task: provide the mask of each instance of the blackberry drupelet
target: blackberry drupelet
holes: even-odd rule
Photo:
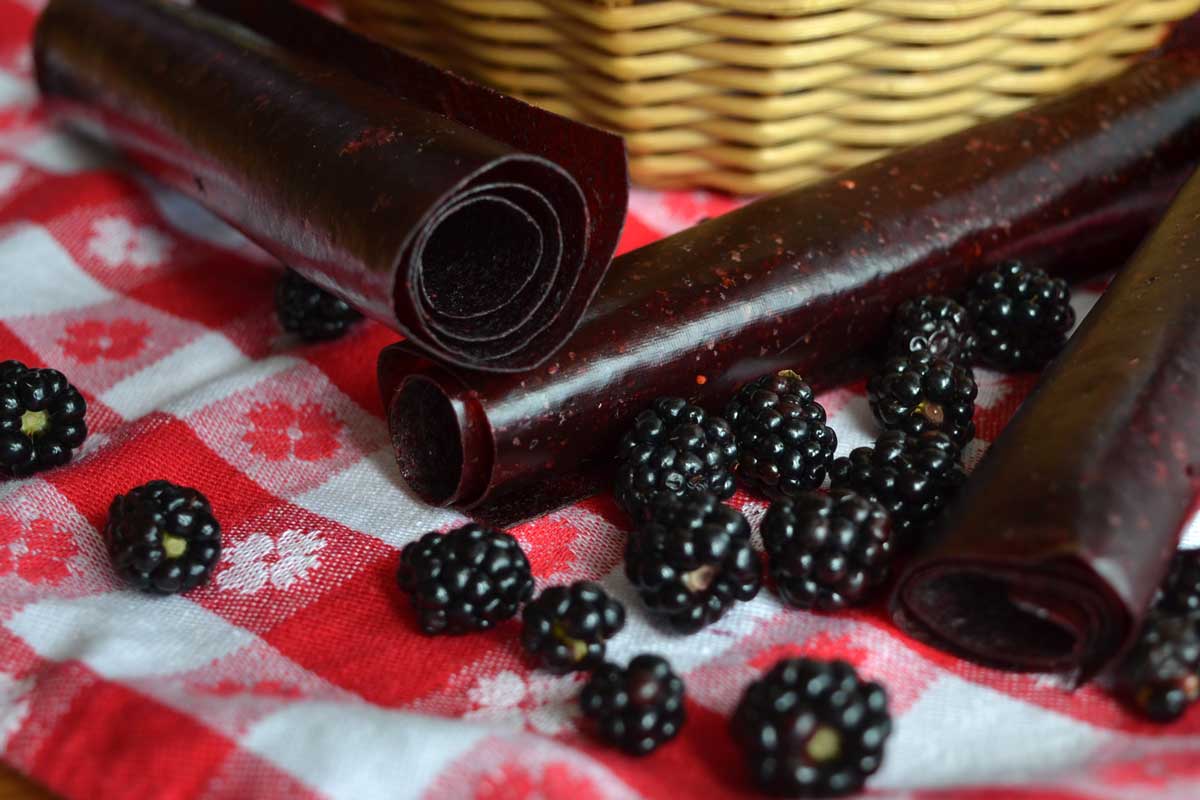
[[[664,494],[655,499],[650,516],[626,542],[626,574],[651,612],[661,616],[674,628],[682,632],[693,632],[719,619],[734,602],[750,600],[758,593],[761,583],[761,565],[751,546],[749,525],[741,513],[709,494],[681,498],[671,494]]]
[[[794,499],[775,501],[767,511],[762,524],[762,534],[769,561],[769,571],[781,596],[793,606],[824,611],[836,610],[862,602],[887,579],[892,557],[891,528],[887,513],[881,505],[847,489],[836,489],[827,494],[811,492]]]
[[[580,704],[584,715],[603,739],[632,755],[646,755],[677,735],[684,722],[684,685],[665,659],[655,655],[643,654],[633,658],[626,670],[607,662],[592,673],[581,693]]]
[[[1191,549],[1177,552],[1173,558],[1169,572],[1163,584],[1156,605],[1160,608],[1171,613],[1200,615],[1200,550]]]
[[[582,581],[570,585],[549,587],[523,609],[522,644],[526,651],[539,659],[542,666],[555,673],[594,669],[604,661],[606,644],[625,624],[625,611],[621,603],[607,595],[598,584]]]
[[[964,446],[974,438],[975,430],[973,419],[977,386],[970,369],[933,356],[926,351],[889,360],[867,383],[868,399],[875,417],[885,430],[900,430],[913,435],[920,435],[928,431],[942,431],[960,446]]]
[[[510,535],[472,523],[446,533],[431,532],[405,546],[402,552],[398,576],[399,584],[409,595],[423,631],[428,634],[457,634],[488,629],[515,616],[521,605],[532,597],[534,584],[529,563],[518,542]]]
[[[114,498],[111,504],[105,534],[109,550],[116,572],[131,585],[146,592],[168,594],[186,592],[206,582],[218,561],[221,547],[219,525],[205,496],[195,489],[178,486],[164,480],[155,480]]]
[[[879,769],[892,727],[885,688],[874,682],[862,681],[850,665],[841,661],[825,662],[804,658],[779,661],[765,677],[748,686],[732,718],[732,734],[745,755],[758,787],[775,794],[806,796],[829,796],[849,794],[861,788],[867,778]]]
[[[724,419],[711,415],[679,398],[666,397],[655,400],[651,407],[636,418],[633,428],[626,433],[619,446],[619,462],[615,491],[617,501],[635,520],[644,518],[655,495],[663,491],[679,495],[709,491],[723,499],[732,496],[734,489],[733,471],[738,459],[738,448],[730,426]]]
[[[1195,616],[1165,613],[1157,611],[1149,615],[1134,646],[1117,670],[1116,686],[1120,696],[1152,721],[1169,722],[1178,718],[1200,697],[1200,630]]]
[[[967,295],[966,306],[975,328],[981,360],[987,365],[1004,370],[1039,370],[1062,349],[1075,318],[1070,302],[1070,291],[1065,281],[1051,278],[1041,269],[1025,269],[1019,262],[1009,262],[979,277]]]
[[[344,301],[309,281],[290,268],[285,270],[277,285],[275,298],[277,315],[281,325],[286,331],[297,334],[305,341],[317,341],[339,338],[355,323],[361,319],[361,314]]]
[[[920,352],[928,352],[933,356],[967,367],[972,364],[976,356],[977,340],[965,308],[949,297],[924,295],[906,301],[900,305],[893,318],[892,331],[887,350],[888,357],[901,357]]]
[[[930,433],[917,437],[898,431],[888,431],[881,435],[872,447],[855,448],[849,455],[836,459],[831,467],[831,482],[834,489],[850,489],[882,505],[891,518],[895,546],[904,546],[909,537],[920,532],[937,518],[948,502],[965,482],[967,476],[958,462],[960,450],[949,437],[941,433]]]
[[[792,496],[822,485],[837,445],[836,433],[826,423],[826,411],[814,398],[813,389],[794,372],[784,371],[775,375],[765,376],[741,388],[726,408],[726,417],[737,438],[739,453],[738,473],[745,481],[771,497]]]
[[[10,360],[0,363],[0,477],[19,477],[66,464],[87,436],[86,403],[83,397],[60,371],[49,369],[29,368],[19,362]]]

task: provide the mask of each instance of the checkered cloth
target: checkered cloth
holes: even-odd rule
[[[749,784],[727,732],[727,719],[745,685],[784,656],[841,657],[888,686],[898,725],[871,793],[880,798],[1195,798],[1200,792],[1200,710],[1169,728],[1156,728],[1128,714],[1096,685],[1069,694],[1052,679],[982,670],[901,636],[879,606],[832,616],[788,610],[768,590],[693,637],[670,636],[650,624],[619,567],[626,522],[606,494],[516,528],[541,586],[584,578],[599,580],[630,609],[628,626],[609,645],[619,663],[643,651],[664,654],[687,681],[688,721],[678,740],[640,761],[600,746],[581,732],[575,702],[580,676],[555,677],[529,668],[518,649],[516,620],[486,634],[434,639],[421,635],[394,579],[400,548],[424,532],[460,524],[463,516],[420,504],[398,479],[373,375],[376,353],[397,337],[373,323],[332,344],[304,345],[280,332],[271,311],[277,265],[211,215],[122,167],[110,154],[47,126],[31,83],[28,41],[37,3],[0,0],[0,357],[61,368],[88,398],[91,435],[71,466],[0,486],[0,755],[12,766],[69,798],[444,798],[576,800],[742,796]],[[100,533],[111,496],[155,477],[197,487],[211,499],[224,528],[225,553],[211,583],[185,597],[155,598],[122,589],[107,564]],[[623,250],[730,209],[734,201],[702,192],[664,193],[635,192]],[[1035,380],[980,372],[979,436],[967,453],[976,462]],[[822,397],[845,450],[870,442],[874,432],[861,384]],[[733,500],[756,523],[765,509],[762,501],[740,494]],[[1081,314],[1097,297],[1093,287],[1076,298]]]

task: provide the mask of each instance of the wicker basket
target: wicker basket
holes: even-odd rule
[[[634,178],[658,187],[707,186],[742,193],[758,193],[795,185],[875,157],[890,149],[945,134],[991,116],[1010,112],[1038,97],[1111,75],[1131,56],[1154,46],[1169,23],[1200,9],[1198,0],[663,0],[343,0],[348,18],[360,28],[415,54],[569,116],[584,119],[625,134],[630,148]]]

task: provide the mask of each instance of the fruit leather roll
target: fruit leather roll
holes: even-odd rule
[[[52,0],[36,26],[35,55],[38,82],[51,107],[68,120],[119,143],[139,165],[222,216],[275,256],[446,362],[481,370],[523,370],[541,363],[573,331],[607,268],[622,226],[628,191],[624,146],[619,138],[517,101],[390,50],[284,0],[245,4],[255,29],[215,13],[148,0]]]
[[[892,600],[895,619],[906,630],[966,657],[1001,668],[1061,672],[1080,680],[1094,674],[1127,642],[1165,574],[1200,486],[1200,173],[1187,183],[1162,222],[1116,279],[988,453],[932,543],[914,559],[898,583]]]
[[[768,198],[618,258],[580,328],[554,357],[537,369],[517,376],[482,375],[435,363],[405,343],[387,349],[380,355],[379,378],[402,475],[428,502],[474,508],[476,516],[498,522],[517,520],[556,507],[598,486],[598,476],[611,477],[615,444],[634,416],[659,395],[682,395],[711,409],[720,409],[740,383],[776,369],[792,368],[823,387],[855,371],[862,356],[886,334],[892,310],[904,299],[922,293],[956,293],[978,273],[1010,257],[1063,274],[1095,272],[1119,266],[1157,219],[1200,155],[1200,58],[1182,49],[1136,65],[1115,79],[846,172],[814,185]]]

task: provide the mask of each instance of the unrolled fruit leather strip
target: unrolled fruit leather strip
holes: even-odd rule
[[[506,97],[372,42],[284,0],[245,3],[245,25],[211,12],[150,0],[52,0],[36,26],[35,57],[39,86],[52,109],[68,121],[112,140],[158,179],[198,200],[286,263],[450,364],[495,371],[524,370],[544,361],[576,326],[610,262],[623,222],[628,189],[624,148],[619,138]]]
[[[504,524],[561,506],[612,479],[614,447],[633,417],[660,395],[680,395],[719,410],[742,382],[781,368],[794,369],[821,387],[854,373],[885,334],[897,304],[919,293],[957,293],[975,276],[1003,259],[1017,258],[1063,275],[1093,273],[1118,267],[1152,226],[1200,156],[1200,59],[1186,48],[1140,63],[1112,80],[837,175],[829,180],[760,201],[618,258],[579,329],[546,365],[519,375],[483,375],[436,363],[405,343],[386,349],[379,358],[379,378],[401,472],[413,489],[429,502],[470,508],[477,517]]]
[[[995,443],[948,515],[939,536],[913,560],[897,584],[893,601],[894,618],[906,630],[960,655],[1000,668],[1059,672],[1083,680],[1098,672],[1129,640],[1166,571],[1200,487],[1200,207],[1200,173],[1186,184],[1160,225],[1121,272]]]

